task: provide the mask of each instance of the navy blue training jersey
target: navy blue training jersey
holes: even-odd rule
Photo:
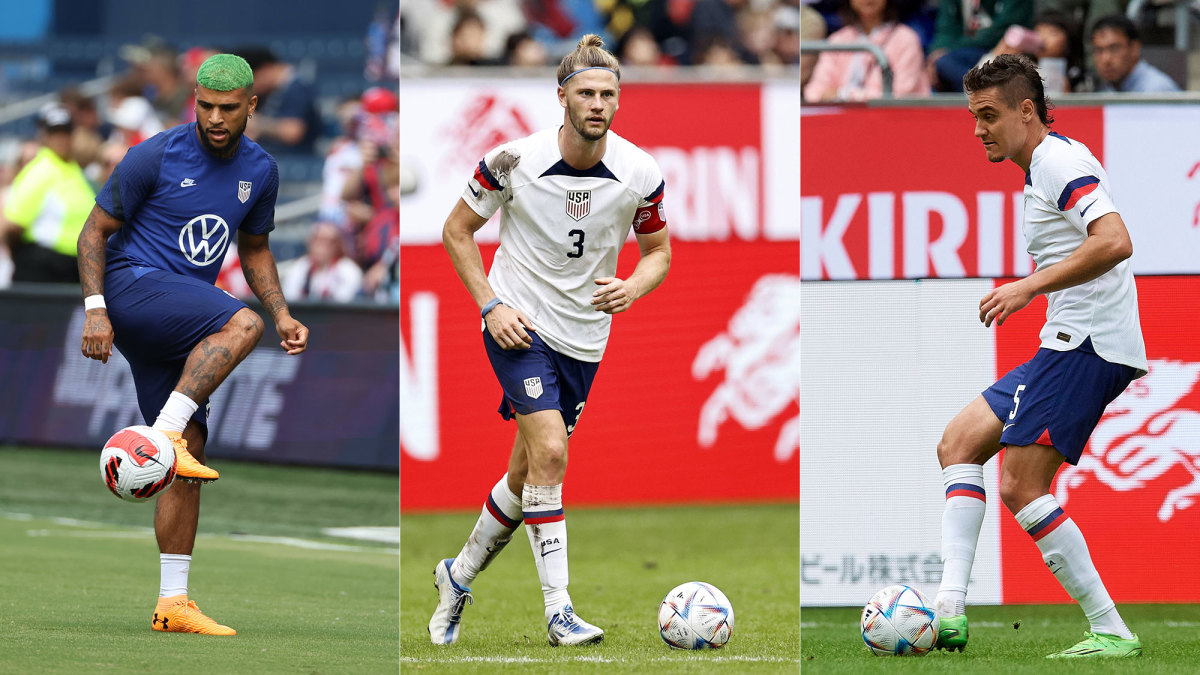
[[[278,170],[275,160],[255,142],[243,135],[233,158],[221,160],[203,149],[194,123],[173,127],[129,149],[95,199],[97,204],[124,225],[107,240],[107,272],[130,267],[137,277],[159,268],[215,284],[225,253],[239,230],[255,235],[271,232],[278,186]]]

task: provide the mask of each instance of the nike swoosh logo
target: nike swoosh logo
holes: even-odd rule
[[[1004,425],[1002,429],[1002,432],[1008,429],[1009,427],[1014,426],[1015,423],[1011,423]]]
[[[476,198],[479,198],[480,194],[480,192],[476,191],[472,186],[468,185],[468,186],[472,193]]]
[[[1090,207],[1096,203],[1097,202],[1093,201],[1086,207],[1081,209],[1080,214],[1082,216],[1086,215],[1086,211],[1090,209]]]
[[[196,185],[196,182],[192,179],[188,178],[181,181],[180,186],[182,188],[190,187]]]
[[[543,558],[547,555],[554,552],[562,550],[561,548],[557,549],[553,549],[548,551],[544,551],[540,554]]]
[[[134,450],[134,454],[138,456],[151,461],[157,464],[161,465],[161,463],[158,459],[144,451],[144,445],[140,445]]]

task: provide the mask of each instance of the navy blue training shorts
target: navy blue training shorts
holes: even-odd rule
[[[1077,464],[1085,445],[1108,404],[1120,394],[1134,378],[1136,370],[1130,366],[1108,362],[1096,354],[1089,337],[1074,350],[1062,352],[1041,347],[1032,359],[1016,367],[981,394],[1003,424],[1001,444],[1006,446],[1051,445],[1073,465]]]
[[[482,332],[486,350],[494,371],[503,391],[503,395],[498,411],[505,420],[512,419],[515,413],[525,415],[542,410],[557,409],[562,415],[569,437],[575,428],[599,366],[598,362],[585,362],[560,354],[552,349],[533,331],[527,331],[534,341],[528,349],[503,350],[485,328]]]
[[[171,393],[177,385],[187,358],[194,347],[205,338],[219,331],[245,303],[211,284],[193,278],[162,270],[149,271],[139,276],[130,267],[107,273],[105,299],[116,346],[129,363],[134,380],[140,409],[146,425],[152,425]],[[207,404],[200,400],[198,409],[193,417],[207,435]]]

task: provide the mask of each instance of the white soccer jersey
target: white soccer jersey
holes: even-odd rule
[[[487,279],[503,304],[520,310],[530,319],[541,338],[557,352],[583,361],[598,362],[604,354],[612,316],[593,309],[594,279],[615,276],[618,254],[631,228],[645,235],[666,226],[662,203],[664,183],[656,162],[645,152],[609,130],[603,159],[588,170],[570,168],[559,152],[557,127],[502,145],[486,154],[461,197],[479,216],[487,218],[503,207],[499,245]]]
[[[1055,264],[1073,253],[1087,239],[1087,226],[1099,217],[1116,211],[1106,171],[1082,143],[1051,132],[1034,150],[1024,189],[1024,211],[1023,230],[1029,252],[1039,269]],[[1147,371],[1147,362],[1138,309],[1137,293],[1129,260],[1124,260],[1104,274],[1086,283],[1049,293],[1046,323],[1040,333],[1042,347],[1060,351],[1073,350],[1090,335],[1095,352],[1107,361],[1131,366],[1139,371],[1139,377]]]

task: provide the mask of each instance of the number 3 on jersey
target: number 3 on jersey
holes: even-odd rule
[[[574,247],[574,251],[566,253],[568,258],[582,258],[585,236],[584,230],[574,229],[569,231],[568,235],[575,238],[575,240],[569,243]]]

